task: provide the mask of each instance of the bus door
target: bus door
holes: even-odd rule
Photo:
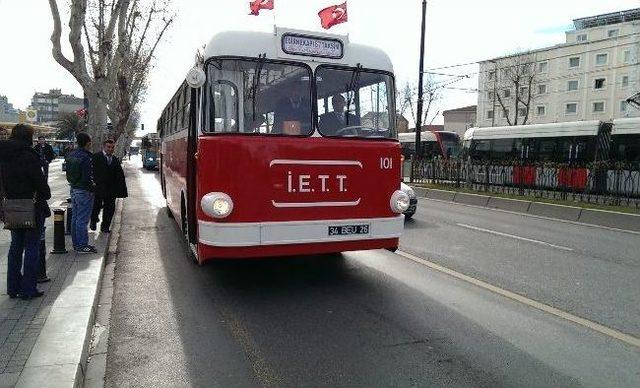
[[[514,144],[517,160],[518,158],[519,163],[513,167],[513,182],[517,185],[521,185],[534,186],[536,182],[536,167],[532,165],[535,160],[535,148],[536,144],[534,140],[535,139],[521,138],[519,139],[515,139]]]

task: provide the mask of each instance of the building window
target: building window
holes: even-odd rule
[[[548,62],[546,61],[544,62],[539,62],[538,65],[538,72],[541,73],[546,73],[548,70]]]
[[[577,103],[567,103],[565,107],[565,113],[568,114],[576,114],[577,112]]]
[[[538,94],[546,94],[547,92],[547,85],[545,84],[541,84],[539,85],[538,86]]]
[[[623,76],[622,77],[621,81],[621,85],[624,89],[625,88],[629,86],[629,76],[627,75]]]
[[[510,94],[511,90],[509,89],[504,89],[503,92],[503,94],[505,98],[509,98],[510,96]]]
[[[520,87],[519,92],[520,90],[520,96],[528,95],[527,94],[529,89],[527,88],[529,87]]]
[[[597,54],[595,60],[597,66],[602,66],[607,64],[608,58],[608,54],[604,53],[600,53],[602,54]]]
[[[488,75],[488,79],[491,80],[493,80],[495,77],[495,71],[489,71]]]
[[[587,34],[580,34],[576,36],[577,43],[578,42],[583,42],[587,41],[588,37]]]
[[[598,78],[594,80],[594,89],[603,89],[605,86],[605,78]]]
[[[527,109],[525,108],[519,108],[518,111],[519,116],[521,117],[525,117],[527,114]]]
[[[612,29],[607,31],[609,32],[607,33],[609,38],[617,37],[619,34],[619,30],[617,29]]]
[[[572,57],[570,58],[569,59],[569,67],[572,68],[576,68],[580,66],[580,57]]]
[[[579,81],[577,80],[569,80],[567,84],[567,91],[577,91],[579,87]]]
[[[538,116],[542,116],[546,115],[546,107],[544,106],[537,106],[536,109],[536,115]]]
[[[625,113],[627,112],[628,104],[626,100],[624,100],[620,102],[620,111],[621,113]]]
[[[486,115],[487,119],[493,119],[494,115],[494,111],[492,110],[488,110]]]
[[[503,109],[502,113],[502,117],[504,118],[508,118],[509,116],[509,109]]]
[[[592,109],[594,113],[603,113],[605,109],[605,103],[603,102],[594,102],[593,105],[593,109]]]
[[[623,62],[625,63],[629,63],[631,59],[631,51],[629,50],[625,50],[623,53]]]
[[[494,93],[493,91],[489,91],[487,94],[487,98],[490,100],[493,100],[494,98]]]

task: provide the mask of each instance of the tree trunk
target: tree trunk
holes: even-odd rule
[[[105,140],[107,131],[106,127],[107,121],[107,109],[106,105],[102,99],[98,97],[98,93],[94,91],[85,89],[85,97],[88,99],[87,126],[86,132],[92,137],[94,150],[97,151],[101,149],[102,142]]]

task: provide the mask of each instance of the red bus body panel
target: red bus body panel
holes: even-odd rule
[[[240,135],[230,134],[199,137],[195,158],[196,210],[198,237],[197,251],[200,262],[220,258],[240,258],[329,253],[346,251],[398,247],[399,237],[359,239],[355,237],[347,241],[323,241],[288,244],[285,240],[274,244],[255,244],[251,246],[220,246],[202,241],[200,228],[202,224],[221,226],[277,224],[326,222],[330,225],[334,221],[354,220],[365,222],[370,219],[381,220],[397,220],[399,216],[391,210],[390,197],[400,186],[400,144],[394,140],[334,139],[319,137],[308,138]],[[187,138],[183,137],[166,141],[163,150],[163,172],[166,182],[167,203],[178,221],[184,216],[181,202],[187,191]],[[213,192],[221,192],[230,196],[234,205],[232,213],[224,219],[213,219],[202,210],[200,201],[203,196]]]

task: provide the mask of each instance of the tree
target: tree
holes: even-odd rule
[[[434,80],[432,76],[427,75],[424,83],[423,96],[424,105],[422,122],[425,123],[432,122],[440,111],[436,111],[432,116],[430,122],[428,119],[440,100],[442,99],[442,88]],[[418,94],[417,85],[409,82],[406,82],[400,91],[399,89],[396,97],[397,105],[400,114],[404,116],[408,112],[414,124],[417,122],[417,96]]]
[[[126,131],[127,124],[146,87],[146,81],[154,53],[164,34],[173,21],[173,17],[168,14],[166,1],[159,5],[155,0],[148,6],[143,6],[139,0],[70,0],[69,41],[73,55],[73,60],[68,59],[62,51],[61,42],[62,28],[57,0],[49,0],[54,27],[51,39],[53,45],[52,52],[54,59],[74,77],[80,84],[88,101],[87,132],[96,139],[95,143],[97,148],[107,134],[107,115],[115,127],[112,136],[115,140]]]
[[[64,139],[73,140],[76,134],[83,130],[85,125],[84,119],[82,119],[75,113],[65,113],[61,114],[59,119],[55,126],[58,130],[56,133],[56,138],[60,139]]]
[[[536,91],[537,81],[537,75],[536,56],[529,52],[516,54],[494,63],[496,65],[493,71],[494,83],[494,97],[497,101],[503,115],[509,126],[522,125],[527,124],[531,114],[531,109]]]

